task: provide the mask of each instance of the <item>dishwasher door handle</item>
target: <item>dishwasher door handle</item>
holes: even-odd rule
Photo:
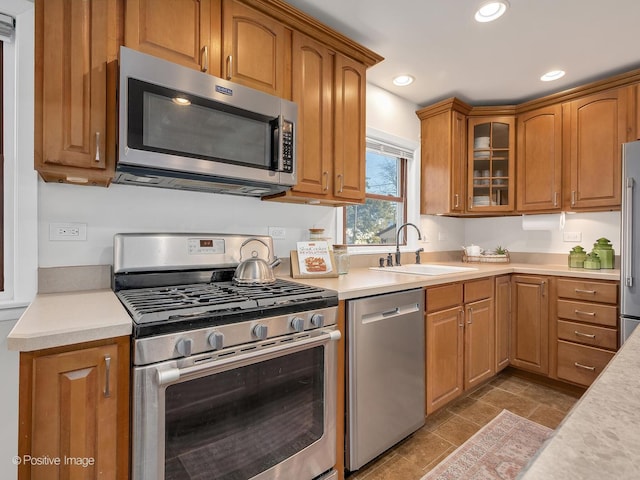
[[[411,314],[420,310],[420,305],[416,303],[403,305],[375,312],[363,314],[361,318],[361,323],[364,324],[375,322],[382,320],[388,320],[400,316]]]

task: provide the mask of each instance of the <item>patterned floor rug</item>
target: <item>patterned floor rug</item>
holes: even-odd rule
[[[500,414],[459,447],[442,462],[421,479],[424,480],[474,480],[515,479],[520,471],[534,455],[553,431],[547,427],[538,424],[512,413],[504,409]]]

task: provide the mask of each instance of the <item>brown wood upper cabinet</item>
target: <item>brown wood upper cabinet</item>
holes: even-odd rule
[[[420,206],[421,214],[446,214],[455,215],[464,214],[466,202],[467,116],[472,107],[457,99],[451,98],[435,105],[419,110],[417,114],[421,121],[421,202]],[[446,188],[446,196],[442,190]]]
[[[553,105],[518,115],[517,124],[517,169],[516,173],[517,183],[517,210],[523,212],[548,211],[560,211],[562,207],[562,109],[561,105]]]
[[[366,123],[365,112],[366,66],[331,49],[303,34],[294,32],[293,41],[293,99],[298,105],[298,130],[297,143],[298,165],[298,183],[292,190],[272,198],[286,202],[315,203],[327,205],[342,205],[365,202],[365,135]]]
[[[467,211],[472,213],[503,212],[513,211],[515,203],[515,186],[514,182],[515,164],[515,117],[510,116],[502,117],[479,117],[469,118],[468,125]]]
[[[569,181],[564,196],[565,209],[574,210],[601,208],[619,208],[621,201],[621,144],[628,140],[627,124],[627,113],[629,88],[619,88],[583,97],[567,103],[563,104],[565,131],[564,135],[566,163],[565,172]]]
[[[175,0],[171,2],[164,2],[160,5],[152,0],[127,0],[125,14],[125,46],[191,68],[220,76],[220,41],[217,34],[221,29],[220,0]]]
[[[115,0],[98,0],[91,2],[79,2],[68,0],[48,0],[35,2],[35,126],[34,163],[44,180],[107,186],[110,182],[115,168],[117,55],[121,30],[117,21],[119,15],[119,3]]]
[[[281,97],[290,99],[291,31],[275,19],[235,0],[179,0],[158,4],[150,0],[134,0],[126,2],[125,23],[125,45],[137,50]]]
[[[291,99],[291,30],[275,19],[243,4],[236,0],[223,0],[222,9],[223,14],[222,37],[222,78],[264,91],[282,98]]]

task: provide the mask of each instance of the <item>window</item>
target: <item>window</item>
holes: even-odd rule
[[[407,161],[413,157],[412,153],[396,146],[368,138],[366,144],[366,202],[362,205],[352,205],[344,208],[343,231],[343,243],[350,245],[374,245],[395,244],[396,227],[406,222],[406,181]]]
[[[2,198],[3,205],[2,212],[3,289],[0,293],[0,322],[16,320],[34,297],[37,290],[37,270],[38,266],[37,245],[38,234],[37,203],[37,174],[33,167],[34,137],[34,54],[35,50],[34,19],[34,3],[26,0],[15,0],[2,3],[0,14],[0,39],[3,43],[2,50],[2,150],[3,159]],[[7,16],[11,17],[10,21],[11,32],[5,30]]]

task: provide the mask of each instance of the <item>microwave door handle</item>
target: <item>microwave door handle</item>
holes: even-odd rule
[[[277,171],[281,172],[284,171],[284,157],[283,159],[284,151],[283,139],[284,137],[283,133],[284,131],[284,119],[283,115],[279,115],[278,120],[277,127],[275,131],[275,140],[274,138],[275,148],[277,149],[275,157],[277,160]]]

